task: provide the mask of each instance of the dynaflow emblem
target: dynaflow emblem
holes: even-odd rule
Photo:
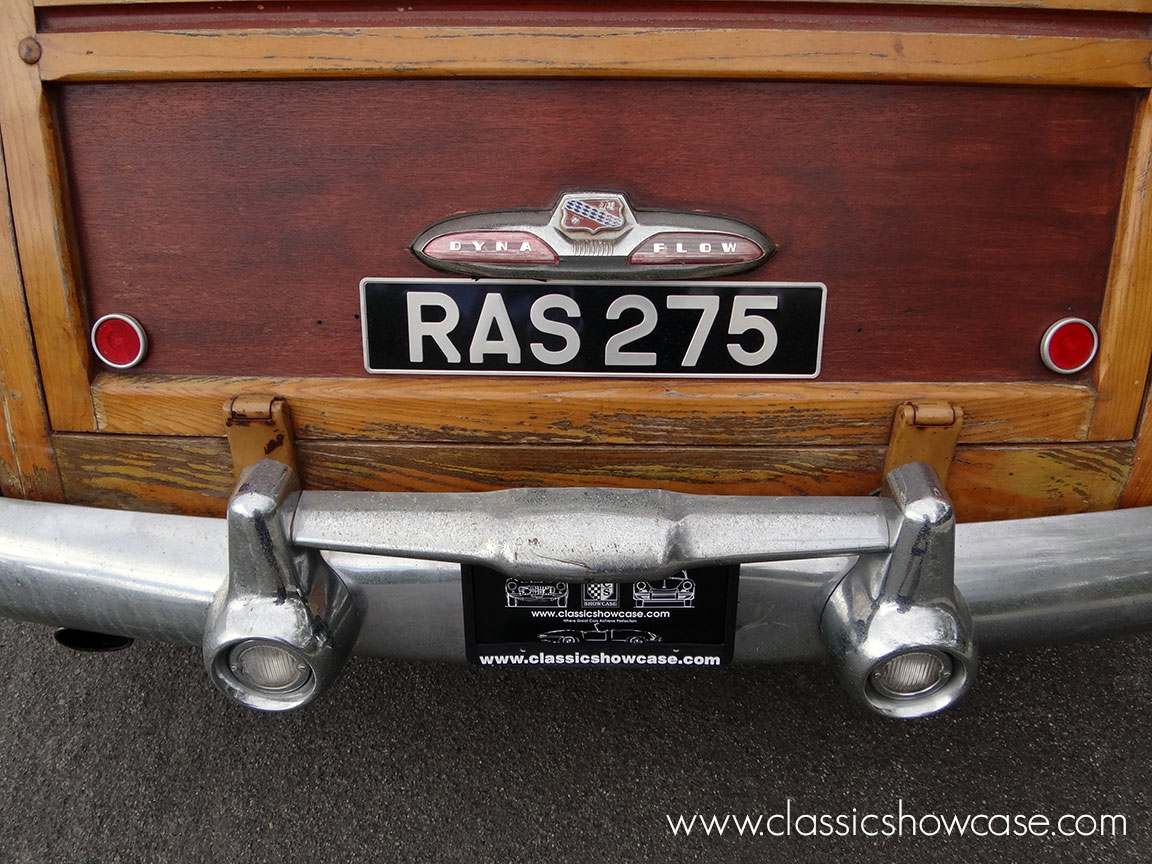
[[[623,192],[567,192],[548,210],[485,211],[452,217],[433,224],[419,235],[410,247],[421,261],[438,270],[475,276],[538,279],[681,279],[729,274],[756,268],[773,254],[776,246],[764,232],[749,223],[729,217],[692,212],[634,209]]]

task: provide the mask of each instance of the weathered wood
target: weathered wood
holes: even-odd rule
[[[1125,443],[1038,447],[990,447],[960,448],[950,474],[948,488],[961,520],[974,521],[1056,515],[1113,509],[1118,505],[1132,461],[1133,444]]]
[[[866,495],[879,487],[884,455],[883,447],[829,448],[744,447],[736,448],[477,446],[466,447],[330,441],[299,443],[300,467],[305,488],[374,491],[480,491],[521,486],[595,486],[666,489],[709,494],[789,495]],[[98,435],[57,435],[68,500],[80,504],[222,516],[232,484],[231,457],[224,438],[127,439]],[[960,449],[948,486],[964,521],[1078,512],[1115,507],[1131,455],[1131,445],[1072,445],[1031,447],[969,447]]]
[[[1039,36],[1007,37],[922,33],[735,29],[569,28],[453,28],[450,33],[439,27],[333,29],[144,31],[41,34],[40,72],[45,81],[137,80],[205,78],[408,76],[600,76],[855,79],[878,81],[953,81],[1146,88],[1152,85],[1148,39],[1110,39]]]
[[[406,247],[431,222],[459,211],[550,206],[562,190],[597,184],[629,192],[635,206],[718,212],[761,225],[780,247],[769,263],[743,278],[826,282],[829,289],[821,381],[1067,381],[1042,366],[1038,343],[1051,322],[1071,314],[1098,321],[1104,294],[1138,92],[1041,88],[692,81],[314,81],[87,85],[62,88],[59,98],[92,313],[132,313],[150,333],[151,352],[138,371],[170,374],[364,376],[358,284],[366,276],[432,276]],[[610,159],[572,133],[573,118],[612,142]]]
[[[109,436],[56,434],[54,438],[67,502],[92,506],[205,516],[223,516],[234,481],[230,452],[225,438],[182,439],[122,438]]]
[[[32,335],[28,319],[10,209],[7,183],[3,171],[3,148],[0,144],[0,454],[0,490],[6,496],[39,500],[60,501],[63,493],[58,469],[49,435],[50,427],[42,391]]]
[[[52,112],[42,88],[37,67],[24,62],[19,55],[17,43],[35,34],[34,11],[30,0],[8,0],[0,4],[0,128],[3,137],[10,199],[27,304],[30,315],[49,416],[55,429],[83,431],[92,429],[94,421],[89,389],[89,354],[85,322],[75,276],[62,177],[60,173]]]
[[[1140,423],[1138,427],[1132,468],[1121,501],[1121,507],[1152,506],[1152,398],[1146,397]]]
[[[1101,345],[1094,372],[1098,398],[1089,433],[1091,440],[1126,439],[1134,435],[1144,394],[1152,348],[1152,194],[1148,187],[1152,169],[1152,100],[1146,97],[1139,108],[1131,148],[1107,292],[1100,324]]]
[[[411,442],[715,444],[886,444],[895,407],[905,401],[948,401],[964,409],[963,443],[1083,440],[1094,396],[1089,387],[1059,384],[956,384],[886,383],[849,385],[729,381],[470,378],[465,386],[450,378],[408,376],[380,379],[276,379],[100,375],[93,385],[101,431],[122,434],[201,436],[223,434],[219,405],[238,393],[269,393],[289,399],[297,438],[372,438]]]
[[[1146,0],[884,0],[889,4],[938,7],[968,7],[991,8],[997,7],[1031,9],[1063,9],[1128,12],[1152,12],[1152,5]],[[128,6],[146,4],[174,4],[253,5],[251,0],[34,0],[37,7],[86,6]],[[814,4],[871,4],[877,0],[805,0]]]
[[[610,0],[581,0],[564,4],[548,0],[519,0],[514,4],[455,3],[409,6],[351,0],[309,0],[177,5],[120,3],[43,8],[37,13],[41,32],[231,30],[258,28],[265,30],[385,27],[552,27],[737,28],[1024,35],[1142,39],[1148,36],[1149,16],[1116,12],[1061,9],[1050,7],[941,6],[918,3],[814,3],[789,0],[750,3],[745,0],[657,0],[624,4]]]

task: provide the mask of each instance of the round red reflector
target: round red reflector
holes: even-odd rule
[[[98,319],[93,326],[91,340],[94,351],[102,363],[115,368],[131,368],[142,361],[147,351],[147,337],[141,325],[132,316],[117,314],[109,314]]]
[[[1064,374],[1071,374],[1082,370],[1095,358],[1099,344],[1098,334],[1092,324],[1080,318],[1065,318],[1056,322],[1048,328],[1041,342],[1041,357],[1046,366],[1053,371]]]

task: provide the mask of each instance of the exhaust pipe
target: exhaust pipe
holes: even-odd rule
[[[62,646],[78,652],[89,653],[105,653],[119,651],[132,646],[135,640],[130,637],[71,628],[58,628],[53,635],[55,641]]]

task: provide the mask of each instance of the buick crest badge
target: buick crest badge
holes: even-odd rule
[[[575,195],[564,195],[556,211],[558,218],[557,228],[570,237],[576,237],[583,232],[592,235],[607,231],[622,232],[629,224],[626,219],[627,211],[624,195]]]
[[[419,259],[436,270],[475,276],[538,279],[681,279],[723,275],[750,270],[765,262],[775,251],[775,245],[765,233],[749,223],[723,216],[691,212],[635,209],[622,192],[580,191],[562,194],[554,206],[546,210],[485,211],[450,217],[428,227],[410,246]]]

